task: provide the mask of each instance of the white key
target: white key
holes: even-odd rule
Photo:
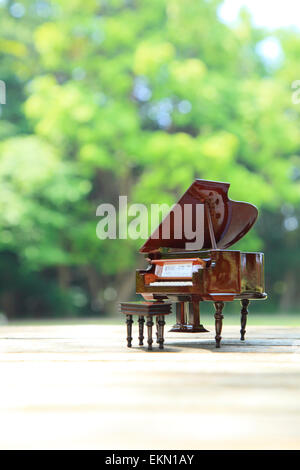
[[[150,286],[193,286],[193,282],[191,281],[160,281],[158,282],[154,282],[150,283]]]

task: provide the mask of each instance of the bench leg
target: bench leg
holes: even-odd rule
[[[246,327],[248,311],[248,306],[250,302],[248,299],[244,299],[242,300],[241,301],[242,308],[241,311],[241,328],[240,332],[241,336],[240,338],[242,341],[245,340]]]
[[[157,317],[157,336],[158,340],[157,341],[159,344],[159,349],[163,349],[164,339],[164,327],[165,323],[164,316],[163,317],[162,315]]]
[[[145,321],[143,316],[139,316],[138,322],[139,324],[139,345],[141,346],[143,345],[144,335],[144,325]]]
[[[215,301],[214,304],[216,312],[215,313],[215,328],[216,334],[215,338],[216,342],[216,348],[220,348],[221,339],[222,339],[221,335],[222,329],[222,321],[224,317],[222,313],[223,308],[224,306],[224,302],[220,301]]]
[[[148,338],[148,350],[152,350],[152,345],[153,341],[152,336],[152,332],[153,320],[151,315],[148,315],[147,317],[147,321],[146,326],[147,324]]]
[[[131,315],[126,315],[127,333],[127,346],[130,348],[132,344],[132,328],[133,320]]]

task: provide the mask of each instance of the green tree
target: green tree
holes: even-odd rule
[[[239,245],[243,250],[265,249],[268,255],[267,272],[270,287],[277,286],[275,301],[286,298],[288,280],[297,275],[297,265],[285,262],[283,271],[278,268],[279,258],[286,251],[292,255],[297,248],[299,230],[286,230],[283,225],[287,218],[297,216],[295,211],[300,198],[299,108],[291,102],[291,82],[300,76],[298,59],[299,33],[282,31],[274,33],[284,48],[282,62],[272,67],[259,54],[257,47],[270,33],[253,27],[247,13],[243,12],[237,25],[230,28],[218,19],[217,10],[222,1],[166,0],[71,0],[23,2],[24,14],[13,17],[13,2],[1,3],[1,78],[7,81],[8,104],[2,107],[0,157],[0,170],[2,214],[1,222],[3,264],[7,263],[7,253],[13,254],[19,279],[18,284],[11,281],[9,292],[4,281],[2,285],[4,310],[33,313],[41,309],[49,314],[60,304],[62,310],[85,312],[114,310],[115,300],[129,298],[134,292],[134,269],[140,261],[136,252],[142,241],[96,239],[96,207],[103,202],[117,203],[118,195],[127,194],[130,202],[175,202],[196,177],[231,182],[230,198],[254,202],[261,210],[261,222]],[[37,297],[36,290],[24,282],[30,275],[34,285],[58,285],[56,307],[43,293],[35,310],[28,299]],[[17,307],[8,307],[21,286],[25,301],[20,301]],[[297,299],[296,290],[291,296],[289,307],[295,306]],[[270,221],[266,229],[264,220]]]

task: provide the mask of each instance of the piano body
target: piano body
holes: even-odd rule
[[[145,300],[172,301],[176,302],[176,323],[170,331],[191,333],[207,331],[200,322],[200,314],[199,305],[200,301],[213,301],[215,308],[216,347],[220,348],[224,303],[238,299],[241,303],[241,340],[244,340],[249,300],[265,299],[267,295],[264,291],[264,254],[259,252],[244,252],[228,249],[248,232],[255,222],[258,214],[257,208],[249,203],[233,201],[228,198],[229,183],[225,183],[196,179],[177,204],[183,212],[178,227],[178,218],[173,210],[169,213],[139,251],[145,254],[148,261],[148,268],[136,271],[136,292],[142,295]],[[190,250],[191,240],[185,236],[185,227],[193,227],[194,233],[201,232],[202,246]],[[197,208],[202,204],[202,224],[197,226]],[[190,207],[190,211],[185,211],[186,204]],[[166,232],[169,236],[165,237]]]

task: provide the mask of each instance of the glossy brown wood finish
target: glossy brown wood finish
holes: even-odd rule
[[[185,324],[187,321],[186,313],[185,308],[185,304],[184,302],[180,302],[176,304],[176,315],[177,323],[180,324]]]
[[[152,334],[152,329],[154,324],[153,319],[156,319],[157,337],[157,341],[160,349],[163,349],[164,339],[164,327],[165,323],[164,316],[171,313],[171,302],[158,302],[121,302],[119,306],[121,313],[126,315],[127,335],[127,346],[132,347],[132,331],[133,317],[134,315],[138,316],[139,332],[139,345],[142,346],[144,338],[144,330],[145,317],[146,315],[147,336],[148,350],[152,350],[153,341]]]
[[[148,315],[147,318],[147,322],[146,322],[148,333],[148,349],[151,350],[152,350],[152,346],[153,342],[152,335],[153,320],[151,315]]]
[[[251,204],[243,202],[231,201],[228,196],[229,183],[216,182],[197,179],[180,199],[177,204],[181,209],[183,215],[181,223],[181,237],[176,239],[176,229],[174,221],[174,212],[170,212],[141,248],[140,252],[145,253],[149,253],[159,250],[163,247],[167,248],[176,249],[185,248],[186,244],[193,241],[186,238],[184,228],[185,224],[191,227],[196,227],[196,206],[203,203],[209,210],[205,210],[204,223],[204,227],[198,227],[198,230],[204,230],[204,243],[202,249],[223,248],[227,248],[235,243],[247,233],[256,221],[258,213],[257,208]],[[184,212],[183,207],[189,204],[192,206],[192,213],[188,214]],[[168,238],[163,234],[169,234]]]
[[[200,322],[200,312],[199,299],[194,295],[191,302],[176,302],[176,324],[171,328],[170,332],[196,333],[208,332]],[[187,314],[186,310],[188,306],[188,319]]]
[[[185,325],[187,322],[186,306],[185,302],[177,302],[176,305],[176,323],[173,327],[173,330],[176,331],[179,329],[180,329],[181,325]]]
[[[161,316],[157,317],[157,341],[159,345],[159,349],[163,349],[164,339],[164,327],[165,323],[164,316]]]
[[[195,296],[200,300],[215,300],[230,301],[236,298],[254,298],[258,299],[265,298],[263,276],[263,266],[264,262],[262,253],[241,253],[240,251],[226,250],[210,250],[203,252],[197,252],[197,256],[202,256],[206,262],[206,266],[193,273],[192,280],[193,286],[151,286],[145,282],[145,275],[154,274],[155,266],[150,264],[148,270],[137,270],[136,275],[136,293],[142,294],[146,296],[153,294],[165,296],[167,298],[176,294],[179,296],[184,294],[191,302]],[[188,259],[187,253],[182,252],[182,259]],[[252,260],[251,263],[247,263],[248,258]],[[240,264],[242,258],[244,265]],[[178,258],[178,251],[176,255]]]
[[[263,253],[247,253],[241,252],[241,291],[244,293],[248,292],[251,293],[257,292],[255,293],[263,294],[265,289],[264,282],[264,257]]]
[[[144,325],[145,321],[143,316],[139,316],[138,322],[139,324],[139,345],[143,345],[144,335]]]
[[[132,328],[133,320],[131,315],[127,315],[126,317],[127,331],[127,346],[130,348],[132,345]]]
[[[224,306],[224,302],[220,301],[214,303],[215,309],[215,316],[214,314],[215,320],[215,326],[216,334],[215,338],[216,342],[216,348],[220,348],[221,339],[222,339],[221,335],[222,329],[222,322],[224,317],[222,313]]]
[[[241,336],[240,339],[243,341],[245,339],[246,327],[248,311],[248,307],[249,303],[250,303],[248,299],[245,299],[241,300],[242,309],[241,310],[241,328],[240,332]]]
[[[154,273],[155,266],[150,264],[148,270],[137,270],[137,293],[147,296],[151,294],[155,298],[162,300],[167,299],[178,302],[176,309],[177,313],[176,324],[172,327],[171,332],[181,332],[198,333],[207,331],[200,322],[199,301],[205,301],[222,302],[235,300],[252,299],[256,300],[265,299],[263,269],[263,253],[242,253],[236,250],[209,250],[197,253],[205,262],[192,277],[192,286],[151,286],[145,283],[145,274]],[[166,259],[172,259],[172,257],[186,256],[183,260],[188,260],[190,255],[186,252],[167,254]],[[189,319],[185,312],[185,303],[189,306]],[[190,256],[195,258],[195,251]]]

